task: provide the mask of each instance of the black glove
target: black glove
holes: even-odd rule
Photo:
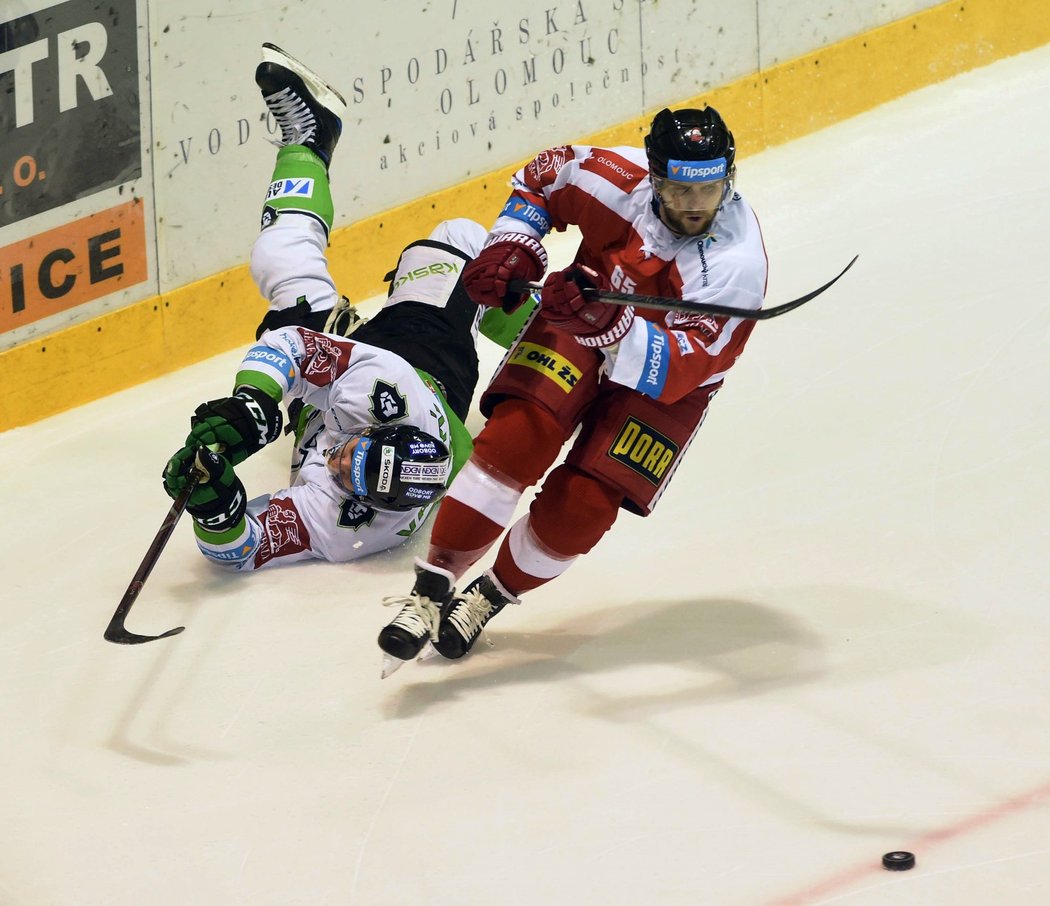
[[[184,446],[195,449],[202,446],[221,450],[234,466],[277,438],[281,435],[282,416],[278,403],[262,391],[251,386],[241,386],[234,396],[210,401],[199,405],[191,419],[191,429]]]
[[[582,345],[598,347],[613,345],[627,333],[634,319],[634,310],[632,306],[623,307],[588,298],[583,294],[586,289],[607,290],[611,288],[606,278],[589,267],[575,264],[562,271],[551,274],[542,288],[540,315],[550,324],[574,335]]]
[[[204,447],[186,446],[173,455],[166,465],[162,477],[166,493],[174,499],[186,488],[191,476],[195,471],[201,475],[200,481],[190,495],[186,509],[201,527],[212,532],[222,532],[234,527],[245,514],[247,501],[244,487],[227,458]]]
[[[501,236],[483,249],[464,269],[461,282],[469,297],[478,305],[501,309],[507,313],[512,313],[527,299],[528,293],[511,293],[507,285],[513,280],[531,281],[538,280],[543,274],[547,265],[547,255],[541,243],[530,236],[520,233],[509,233]]]

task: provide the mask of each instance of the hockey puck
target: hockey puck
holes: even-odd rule
[[[915,865],[915,858],[914,854],[904,851],[895,851],[886,853],[882,857],[882,864],[885,869],[892,871],[902,871],[912,869]]]

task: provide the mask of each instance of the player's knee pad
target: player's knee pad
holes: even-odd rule
[[[508,399],[498,405],[475,442],[473,456],[523,488],[535,485],[554,461],[568,437],[568,433],[549,412],[530,402],[518,399]]]
[[[530,525],[537,538],[550,549],[565,557],[583,554],[591,550],[614,523],[617,517],[623,497],[621,491],[570,465],[562,464],[550,474],[530,507]]]

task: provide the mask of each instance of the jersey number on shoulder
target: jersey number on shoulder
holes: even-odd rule
[[[626,275],[620,265],[616,265],[610,277],[610,282],[612,286],[616,291],[626,293],[634,293],[637,287],[636,283]]]

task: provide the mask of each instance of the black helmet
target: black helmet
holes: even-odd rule
[[[340,490],[352,498],[380,510],[405,511],[429,505],[443,497],[451,473],[452,459],[449,448],[440,440],[411,425],[383,427],[370,426],[355,430],[335,446],[324,452],[329,471]]]
[[[658,178],[689,179],[689,176],[675,171],[679,162],[711,161],[721,171],[700,175],[700,179],[732,178],[735,159],[735,144],[733,136],[718,113],[714,108],[708,107],[701,110],[688,108],[673,111],[665,108],[654,117],[650,130],[644,141],[650,173]]]

